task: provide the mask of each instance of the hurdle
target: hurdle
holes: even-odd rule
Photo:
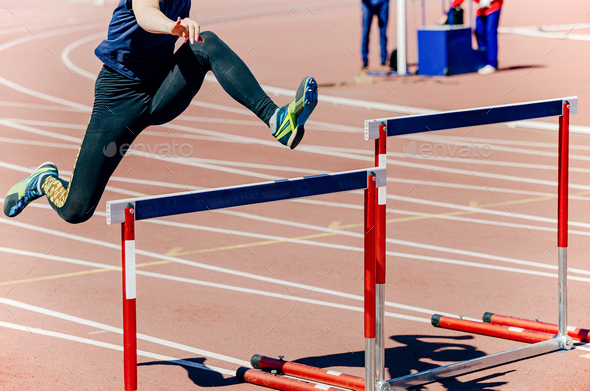
[[[375,319],[375,275],[377,267],[375,260],[376,216],[377,190],[386,187],[386,168],[372,167],[373,168],[287,179],[244,185],[119,200],[106,202],[107,225],[121,223],[122,251],[122,264],[124,377],[125,391],[137,391],[136,287],[135,256],[135,222],[147,219],[269,202],[293,199],[347,191],[360,190],[364,189],[364,218],[365,232],[364,236],[365,288],[365,337],[372,340],[366,344],[374,343]]]
[[[538,118],[558,116],[559,125],[558,144],[558,221],[557,226],[558,262],[558,316],[557,335],[548,334],[540,331],[528,331],[523,341],[539,341],[532,344],[517,348],[385,381],[379,377],[375,385],[376,391],[386,391],[394,387],[408,387],[417,386],[461,375],[559,350],[570,350],[573,345],[572,338],[568,335],[567,318],[567,273],[568,201],[569,115],[577,112],[577,96],[562,98],[450,111],[439,113],[367,120],[365,124],[365,140],[376,140],[376,145],[385,143],[379,143],[380,138],[397,136],[456,128],[512,122]],[[466,328],[470,331],[483,330],[489,335],[504,337],[509,334],[492,327],[503,327],[483,322],[471,322],[435,315],[432,320],[432,325],[457,329]],[[383,373],[384,368],[381,361],[376,373]],[[377,319],[383,319],[383,314],[376,313]],[[384,353],[377,351],[377,358]],[[384,346],[376,346],[378,350],[382,350]],[[385,164],[377,164],[384,169]],[[378,307],[381,312],[384,307]]]

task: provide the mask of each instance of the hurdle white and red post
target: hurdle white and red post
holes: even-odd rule
[[[364,324],[365,346],[365,391],[374,391],[376,379],[376,351],[375,339],[376,331],[376,257],[375,245],[376,233],[375,223],[376,199],[375,194],[376,190],[375,183],[375,175],[370,175],[368,186],[365,191],[364,242]]]
[[[136,284],[135,261],[135,216],[133,204],[126,204],[124,211],[124,221],[121,225],[122,245],[122,271],[123,293],[123,317],[124,379],[125,391],[137,391],[137,348],[136,325]]]
[[[562,348],[568,348],[567,344],[572,342],[567,336],[567,258],[568,236],[568,186],[569,182],[568,178],[569,166],[569,120],[570,106],[569,102],[563,102],[563,113],[559,118],[559,135],[558,188],[558,303],[559,307],[558,328],[558,334],[563,345]]]
[[[375,340],[376,362],[376,370],[375,377],[377,382],[384,381],[385,353],[385,339],[384,328],[386,268],[386,186],[378,187],[377,204],[375,213],[376,217],[375,227],[376,231],[375,249],[376,267],[376,333]],[[379,136],[375,141],[375,166],[386,170],[386,157],[387,129],[386,125],[383,121],[379,126]]]

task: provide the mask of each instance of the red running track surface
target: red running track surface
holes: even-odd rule
[[[308,123],[304,141],[292,152],[271,139],[268,129],[236,103],[215,82],[207,80],[190,108],[170,124],[146,129],[133,146],[160,153],[166,145],[193,149],[190,158],[162,159],[133,156],[124,159],[112,178],[93,219],[75,227],[62,222],[43,199],[34,203],[16,219],[0,218],[0,248],[1,280],[0,337],[3,342],[0,388],[20,390],[121,389],[123,383],[120,251],[120,229],[104,224],[106,200],[257,182],[265,180],[363,168],[373,164],[373,143],[363,141],[363,120],[411,113],[418,108],[445,110],[578,95],[579,113],[571,116],[569,275],[569,325],[588,329],[590,201],[589,135],[577,133],[590,127],[590,85],[586,68],[590,56],[584,36],[589,30],[572,24],[588,22],[587,3],[573,0],[546,12],[548,5],[540,0],[506,2],[502,12],[501,27],[564,25],[553,34],[500,33],[500,71],[490,76],[375,78],[370,85],[353,83],[359,70],[360,16],[358,1],[315,0],[290,4],[267,0],[245,1],[194,2],[192,15],[206,29],[214,30],[245,60],[262,85],[294,90],[303,76],[314,75],[320,84],[320,95],[354,99],[357,107],[321,101]],[[256,386],[237,383],[232,373],[257,353],[363,377],[363,322],[362,193],[343,193],[297,202],[273,203],[137,223],[137,298],[139,382],[140,390],[211,389],[254,390]],[[433,328],[429,320],[432,313],[476,319],[485,311],[557,323],[556,239],[557,198],[557,132],[538,129],[558,122],[556,118],[513,128],[499,125],[446,131],[388,140],[386,374],[390,378],[516,347],[522,343]],[[64,177],[69,177],[93,100],[93,79],[101,67],[92,51],[104,36],[115,1],[96,7],[89,2],[26,1],[6,0],[0,10],[0,186],[6,191],[42,161],[54,160]],[[490,389],[539,390],[589,389],[587,346],[566,353],[548,355],[424,386],[429,390]],[[409,63],[416,63],[414,31],[421,19],[419,1],[408,3]],[[445,158],[406,156],[410,150],[437,146]],[[426,20],[430,25],[440,17],[440,2],[426,0]],[[391,104],[390,111],[367,110],[368,101]],[[378,62],[376,28],[371,40],[371,64]],[[485,159],[471,143],[491,146],[492,155]],[[277,104],[286,104],[291,97],[270,93]],[[390,48],[395,46],[395,24],[389,28]]]

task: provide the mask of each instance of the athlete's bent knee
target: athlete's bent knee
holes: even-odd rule
[[[85,222],[93,216],[95,208],[92,208],[86,212],[82,210],[76,210],[68,211],[64,213],[59,213],[60,217],[69,223],[73,224],[77,224]]]

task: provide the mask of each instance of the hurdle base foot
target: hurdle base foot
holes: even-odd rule
[[[444,379],[482,370],[497,366],[548,353],[561,350],[559,338],[553,339],[498,353],[441,367],[401,377],[387,381],[392,389],[399,387],[407,388],[421,385],[443,380]],[[382,387],[380,390],[386,391]]]

